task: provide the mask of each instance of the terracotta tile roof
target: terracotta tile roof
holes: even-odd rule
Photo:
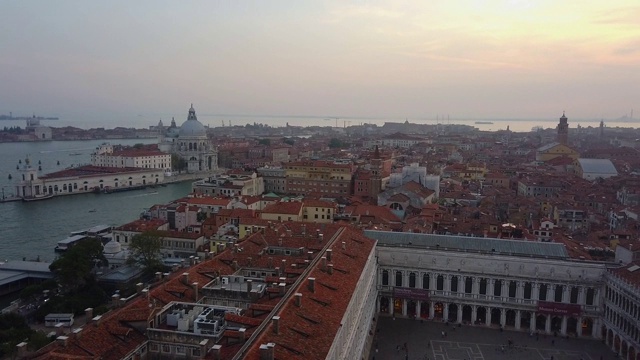
[[[156,230],[160,227],[166,223],[166,221],[161,219],[151,219],[147,220],[143,219],[140,219],[120,226],[116,228],[116,230],[129,231],[133,231],[142,232]]]
[[[101,167],[89,165],[86,165],[50,173],[39,177],[41,179],[56,179],[70,177],[76,177],[80,178],[100,176],[111,175],[123,175],[135,173],[141,173],[152,171],[158,171],[158,169],[145,169],[130,167],[116,168],[118,167]]]
[[[228,206],[232,199],[228,198],[216,198],[204,196],[200,197],[196,197],[187,199],[187,204],[198,205],[221,206]]]
[[[297,307],[293,298],[286,299],[286,303],[278,314],[280,317],[279,334],[274,333],[272,323],[267,327],[252,345],[244,359],[260,359],[259,346],[271,342],[275,343],[275,358],[284,359],[325,359],[334,339],[357,284],[365,264],[370,254],[374,249],[375,241],[365,237],[358,231],[347,227],[330,247],[333,251],[331,263],[335,265],[333,275],[326,272],[319,261],[308,276],[316,279],[315,292],[310,292],[306,278],[295,291],[302,294],[302,307]],[[345,251],[340,247],[343,240],[346,246]]]
[[[299,215],[301,212],[303,206],[302,202],[293,201],[291,202],[280,202],[266,206],[262,213],[273,214],[284,214]]]

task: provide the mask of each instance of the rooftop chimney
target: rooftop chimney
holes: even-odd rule
[[[85,310],[85,323],[89,323],[92,320],[93,316],[93,308],[88,308],[86,309]]]
[[[268,344],[264,344],[260,345],[260,360],[274,360],[274,349],[275,345],[274,343],[270,343]]]
[[[250,296],[252,289],[252,283],[253,281],[249,279],[249,280],[246,281],[247,287],[247,297],[251,297]]]
[[[332,249],[327,249],[326,252],[326,257],[328,261],[332,261]]]
[[[333,273],[333,269],[334,265],[333,264],[329,264],[328,267],[328,271],[327,269],[328,274],[332,275]]]
[[[315,278],[311,277],[309,277],[308,280],[308,287],[311,292],[315,292]]]
[[[344,241],[342,241],[342,249],[345,250],[346,250],[346,242]]]
[[[318,234],[319,243],[320,242],[324,241],[323,240],[323,234],[319,233],[321,234]]]
[[[26,356],[27,348],[27,342],[22,342],[16,345],[17,351],[17,356],[18,358],[22,358],[25,354]]]
[[[136,293],[139,294],[140,294],[144,286],[144,284],[140,282],[136,284]]]
[[[273,316],[272,318],[273,326],[273,330],[275,334],[279,334],[279,323],[280,317],[278,316]]]
[[[327,266],[327,258],[328,257],[324,256],[320,258],[322,259],[321,260],[322,270],[325,270],[326,272]]]
[[[112,306],[114,307],[118,307],[120,304],[120,296],[119,294],[116,294],[112,295]]]
[[[247,259],[248,263],[248,266],[252,266],[252,257],[248,257]]]
[[[194,301],[197,302],[198,302],[198,294],[199,296],[198,287],[198,282],[195,282],[191,285],[193,286],[194,294]]]
[[[295,304],[297,307],[301,307],[302,293],[295,293],[294,296],[295,300]]]
[[[68,343],[68,337],[66,336],[58,336],[56,339],[57,342],[64,347],[66,347]]]
[[[158,281],[162,280],[162,274],[161,272],[156,272],[155,274],[157,282]]]
[[[189,273],[186,272],[182,274],[182,280],[183,284],[188,285],[189,283]]]
[[[222,345],[216,344],[211,348],[211,352],[214,360],[221,360],[221,349]]]
[[[232,267],[234,270],[238,270],[239,268],[237,259],[236,261],[235,259],[232,263]]]
[[[240,334],[239,340],[242,342],[244,342],[246,338],[246,328],[241,328],[238,330]]]
[[[273,257],[268,257],[268,268],[273,268]]]
[[[290,237],[292,236],[292,233],[291,229],[287,229],[286,232],[287,236]]]
[[[310,260],[313,258],[313,253],[312,251],[308,251],[307,254],[307,259]]]
[[[97,328],[101,323],[102,316],[100,315],[95,316],[92,320],[92,321],[95,325]]]

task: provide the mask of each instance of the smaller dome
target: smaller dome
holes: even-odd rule
[[[122,251],[121,244],[115,241],[116,240],[112,240],[110,241],[104,245],[103,252],[105,254],[114,254],[118,253]]]

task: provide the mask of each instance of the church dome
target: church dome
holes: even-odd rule
[[[121,244],[113,240],[112,240],[105,244],[103,249],[103,253],[108,254],[115,254],[120,252],[121,250]]]
[[[179,133],[179,137],[206,137],[206,129],[203,124],[198,121],[196,115],[196,114],[192,104],[189,111],[187,120],[181,125]]]

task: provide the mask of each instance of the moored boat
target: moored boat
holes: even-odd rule
[[[45,194],[47,195],[38,196],[22,197],[22,201],[27,202],[37,201],[49,199],[55,196],[53,195],[55,194]]]

